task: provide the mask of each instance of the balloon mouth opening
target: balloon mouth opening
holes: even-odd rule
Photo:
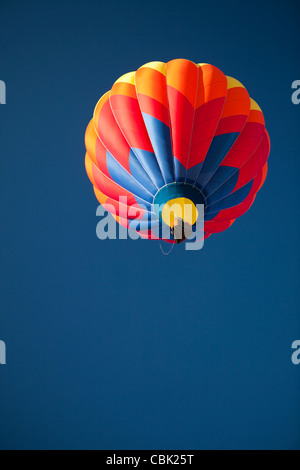
[[[193,228],[195,225],[204,206],[204,214],[207,206],[206,199],[202,192],[197,188],[187,183],[173,183],[165,186],[159,190],[154,199],[153,210],[162,224],[169,227],[176,243],[181,243],[188,239],[193,233]]]

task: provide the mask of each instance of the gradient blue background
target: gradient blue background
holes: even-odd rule
[[[299,294],[299,140],[300,108],[291,103],[291,82],[300,78],[299,53],[299,6],[296,1],[253,0],[248,2],[158,1],[9,1],[1,0],[0,9],[0,78],[7,84],[7,106],[0,106],[0,193],[1,207],[0,338],[7,343],[7,366],[0,366],[0,449],[300,449],[300,368],[291,364],[291,343],[300,337]],[[213,64],[242,81],[264,112],[272,143],[269,177],[253,208],[228,231],[210,239],[201,252],[185,252],[182,246],[165,258],[155,241],[100,241],[95,237],[97,201],[84,169],[84,133],[97,101],[119,76],[153,59],[166,61],[179,57]]]

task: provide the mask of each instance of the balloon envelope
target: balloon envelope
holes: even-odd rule
[[[99,101],[86,133],[86,169],[99,202],[108,209],[120,224],[137,232],[149,239],[162,239],[173,242],[184,241],[185,237],[178,238],[178,225],[180,221],[193,228],[197,222],[197,205],[203,205],[204,226],[201,237],[221,232],[227,229],[251,207],[267,176],[267,162],[270,151],[270,141],[266,128],[263,114],[257,103],[251,99],[245,87],[236,79],[226,76],[218,68],[208,64],[197,64],[181,58],[167,63],[155,62],[146,64],[135,72],[128,73],[116,81],[110,90]],[[191,210],[185,210],[190,204]]]

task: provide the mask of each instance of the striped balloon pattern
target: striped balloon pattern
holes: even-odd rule
[[[171,225],[165,231],[165,223],[154,209],[155,200],[165,204],[179,198],[204,203],[204,237],[224,231],[250,209],[267,176],[270,141],[261,109],[238,80],[224,75],[217,67],[207,64],[198,64],[182,58],[166,62],[151,62],[133,72],[123,75],[99,101],[86,131],[86,171],[93,185],[95,194],[100,204],[110,211],[119,224],[138,233],[143,237],[156,240],[161,239],[175,244]]]

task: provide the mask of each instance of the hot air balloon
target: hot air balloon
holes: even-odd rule
[[[207,64],[196,64],[186,59],[176,59],[167,63],[153,62],[144,65],[136,71],[125,74],[115,82],[110,91],[103,95],[96,106],[93,117],[86,130],[86,171],[92,183],[98,200],[122,226],[136,231],[143,237],[154,240],[160,239],[173,243],[179,243],[187,239],[186,233],[191,234],[199,216],[198,207],[203,206],[204,227],[200,237],[207,238],[211,235],[227,230],[236,220],[250,209],[267,176],[270,141],[261,109],[238,80],[225,75],[217,67]]]

